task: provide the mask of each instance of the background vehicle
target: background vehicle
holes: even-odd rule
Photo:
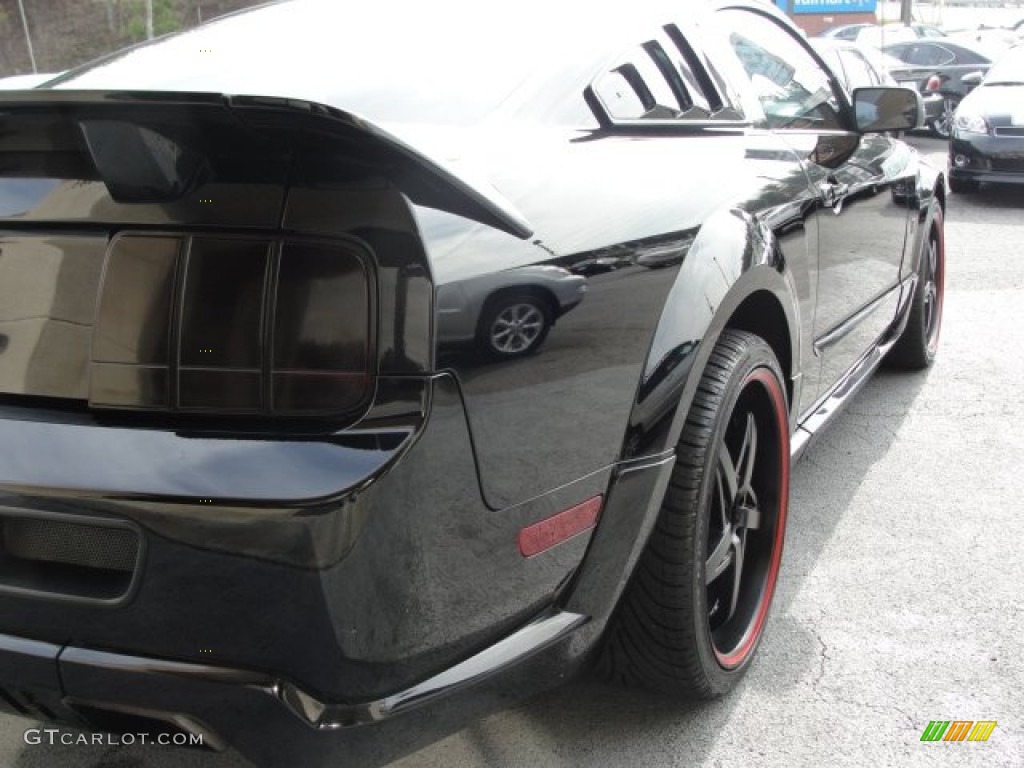
[[[851,41],[855,41],[861,30],[869,28],[874,25],[863,23],[861,24],[851,24],[835,26],[824,30],[821,34],[821,37],[833,39],[839,39]]]
[[[8,90],[31,88],[50,80],[58,75],[52,74],[39,74],[17,75],[8,77],[0,78],[0,89]]]
[[[1018,42],[1018,34],[1015,30],[998,27],[990,27],[982,26],[975,29],[964,30],[951,34],[951,38],[957,42],[962,42],[983,53],[993,60],[997,60],[1004,52]]]
[[[439,345],[447,345],[474,342],[485,352],[494,356],[507,359],[535,352],[545,340],[558,318],[574,308],[585,298],[586,280],[560,267],[550,266],[533,266],[473,278],[439,288],[437,296]]]
[[[891,75],[886,67],[886,62],[899,62],[877,51],[848,41],[819,38],[811,38],[811,44],[835,73],[840,76],[848,93],[852,93],[854,89],[884,85],[895,86],[899,84]]]
[[[268,6],[110,57],[35,90],[0,95],[5,134],[0,165],[0,335],[0,616],[4,700],[31,714],[98,728],[177,728],[230,744],[261,765],[361,764],[362,751],[408,747],[411,709],[469,713],[499,672],[531,691],[593,662],[612,678],[700,699],[725,694],[750,667],[763,634],[782,558],[791,465],[882,362],[924,369],[935,357],[942,314],[944,177],[889,133],[919,124],[920,96],[907,88],[857,89],[849,96],[787,20],[763,2],[605,6],[574,0],[544,6],[544,16],[458,0],[359,7],[327,1]],[[586,278],[587,295],[534,353],[488,365],[442,353],[441,299],[451,292],[480,297],[541,268],[568,287],[578,280],[558,270],[612,256],[618,268]]]
[[[833,39],[840,39],[876,47],[884,42],[895,42],[903,39],[930,38],[941,38],[946,36],[945,32],[937,27],[928,24],[916,23],[905,25],[895,23],[882,25],[860,23],[832,27],[822,32],[821,36]]]
[[[884,47],[884,52],[908,64],[906,69],[890,72],[897,81],[904,83],[917,82],[919,90],[924,94],[930,94],[932,98],[926,99],[927,125],[931,132],[939,138],[948,138],[953,114],[961,100],[970,90],[972,86],[963,80],[964,75],[987,71],[992,60],[981,52],[962,43],[945,40],[897,44]]]
[[[885,46],[901,42],[911,42],[920,38],[913,28],[899,24],[887,24],[885,25],[873,25],[859,31],[854,41],[861,45],[880,49]]]
[[[1019,46],[995,63],[981,82],[960,104],[955,114],[949,152],[949,185],[954,192],[965,193],[976,191],[982,181],[1017,183],[1024,183],[1024,48]]]

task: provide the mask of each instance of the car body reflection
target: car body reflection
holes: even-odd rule
[[[533,353],[543,344],[549,332],[559,318],[579,305],[585,297],[586,279],[558,266],[536,265],[483,275],[439,286],[437,297],[437,308],[439,345],[444,348],[474,344],[484,353],[499,358],[513,358]]]

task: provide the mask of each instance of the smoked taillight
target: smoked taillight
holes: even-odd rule
[[[354,259],[339,259],[333,250],[320,245],[285,243],[278,272],[273,331],[272,392],[273,410],[283,413],[332,408],[333,403],[361,398],[367,382],[369,325],[369,299],[366,274],[361,263]],[[336,333],[338,328],[346,328],[345,334]]]
[[[370,393],[372,324],[371,278],[368,258],[359,246],[348,243],[206,235],[132,235],[117,236],[108,251],[95,324],[90,376],[90,405],[94,407],[208,413],[294,416],[348,413],[364,404]]]

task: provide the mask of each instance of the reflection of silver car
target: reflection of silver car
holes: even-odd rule
[[[582,302],[586,288],[586,279],[555,266],[531,266],[481,276],[441,286],[437,298],[440,342],[449,344],[477,341],[488,353],[507,358],[530,354],[542,344],[555,320]]]
[[[855,88],[872,87],[883,85],[894,86],[898,83],[888,74],[885,58],[902,67],[902,62],[891,58],[874,49],[841,39],[815,38],[810,40],[811,44],[840,79],[847,93],[851,94]]]

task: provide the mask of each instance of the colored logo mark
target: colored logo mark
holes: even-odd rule
[[[952,742],[975,741],[987,741],[997,725],[997,721],[930,721],[919,740],[931,742],[941,741]]]

